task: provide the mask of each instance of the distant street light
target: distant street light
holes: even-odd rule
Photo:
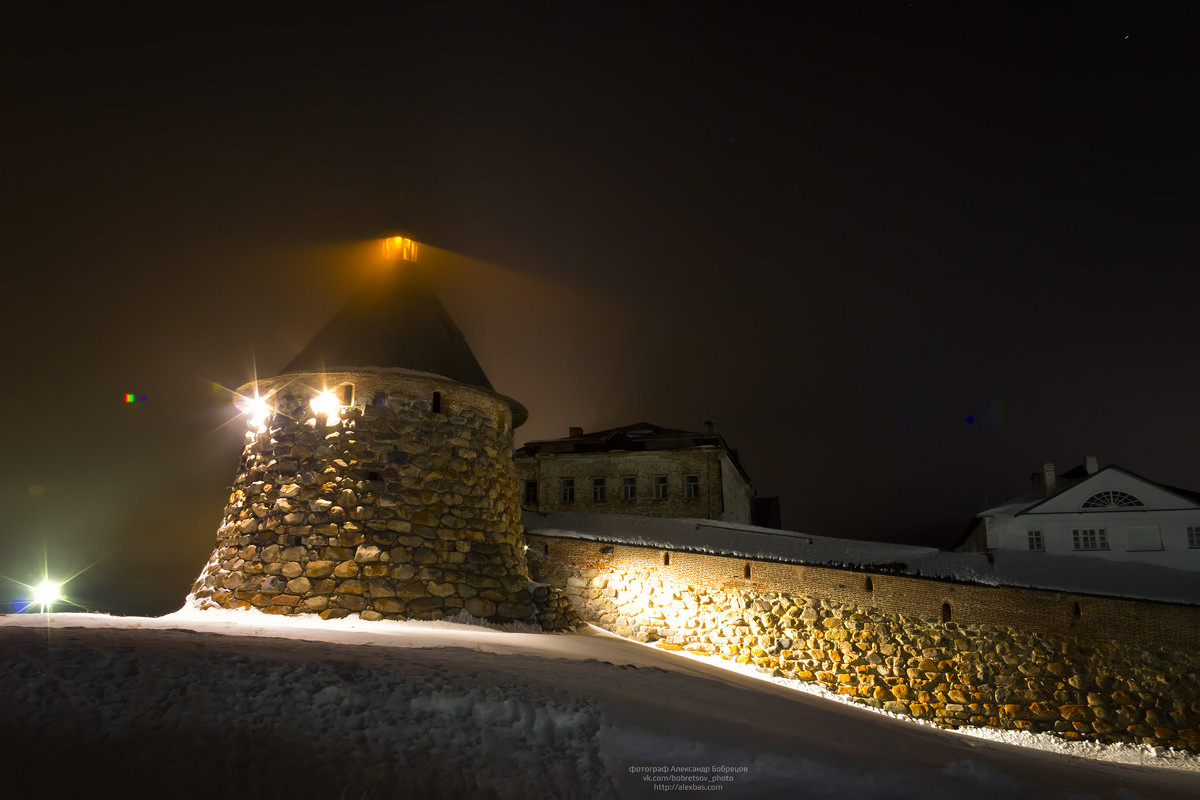
[[[40,607],[41,613],[45,613],[54,603],[62,599],[61,590],[61,584],[46,578],[39,584],[33,588],[33,603]]]

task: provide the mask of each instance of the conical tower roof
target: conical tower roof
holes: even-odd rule
[[[280,373],[320,372],[366,368],[401,368],[436,374],[455,381],[494,392],[491,383],[473,354],[461,331],[450,317],[414,262],[396,261],[384,274],[364,285]]]

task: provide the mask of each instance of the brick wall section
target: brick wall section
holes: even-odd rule
[[[1012,626],[1039,632],[1156,647],[1162,645],[1200,651],[1200,607],[1013,587],[997,587],[955,583],[938,580],[773,562],[527,534],[529,546],[546,553],[553,562],[591,568],[654,569],[670,580],[712,590],[730,588],[750,591],[813,595],[829,600],[870,606],[885,612],[903,614],[931,620],[942,620],[943,603],[949,605],[951,621]],[[663,566],[664,553],[669,553],[669,565]],[[744,576],[749,565],[750,579]]]

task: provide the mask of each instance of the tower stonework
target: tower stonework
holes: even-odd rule
[[[554,631],[581,624],[568,599],[552,587],[530,584],[512,451],[512,431],[525,417],[523,407],[491,389],[458,331],[410,264],[400,266],[407,274],[364,288],[368,314],[361,303],[350,317],[343,311],[281,375],[241,387],[240,396],[262,398],[262,412],[251,424],[213,554],[194,586],[189,601],[199,608],[255,608],[274,614],[318,614],[326,620],[357,614],[361,619],[443,619],[466,613],[495,623],[526,622]],[[338,342],[354,342],[346,330],[349,317],[378,337],[427,336],[424,343],[402,343],[400,358],[369,353],[370,361],[419,363],[423,370],[400,364],[308,370],[313,359],[344,365],[351,358]],[[398,300],[407,313],[403,320],[389,321]]]

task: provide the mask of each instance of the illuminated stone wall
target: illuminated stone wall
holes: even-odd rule
[[[551,589],[529,585],[512,458],[510,408],[498,396],[434,376],[399,369],[320,374],[291,374],[258,383],[258,392],[270,396],[274,409],[259,432],[250,430],[212,557],[195,585],[190,600],[200,607],[254,607],[273,614],[318,614],[326,620],[356,613],[363,619],[441,619],[462,613],[495,622],[521,621],[556,630],[576,623],[568,601]],[[348,402],[336,418],[315,417],[308,401],[325,387]]]
[[[531,571],[536,579],[564,588],[585,620],[625,637],[755,665],[777,676],[815,683],[857,702],[952,727],[974,725],[1020,730],[1056,732],[1066,738],[1132,742],[1200,751],[1200,656],[1193,642],[1200,633],[1200,608],[1003,587],[985,587],[579,540],[529,535]],[[1156,616],[1174,635],[1159,636],[1159,625],[1138,626]]]

